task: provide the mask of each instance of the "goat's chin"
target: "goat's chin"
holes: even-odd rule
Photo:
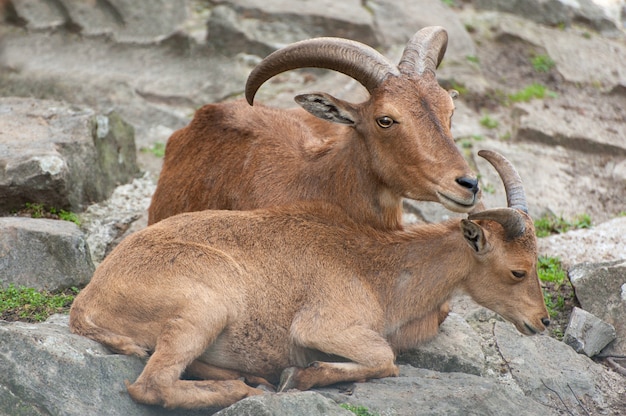
[[[538,334],[542,332],[545,328],[540,329],[526,322],[515,322],[514,324],[517,330],[521,333],[527,336],[537,335]]]
[[[469,198],[463,199],[455,197],[439,192],[437,192],[437,196],[441,204],[446,208],[454,212],[465,213],[470,212],[476,205],[479,199],[474,195]]]

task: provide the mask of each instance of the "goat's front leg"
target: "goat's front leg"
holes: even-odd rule
[[[373,378],[379,378],[397,376],[399,372],[398,367],[394,364],[395,356],[387,341],[376,332],[361,326],[355,326],[335,332],[300,333],[296,330],[292,332],[296,344],[306,348],[317,350],[329,354],[346,358],[350,362],[331,362],[315,361],[305,368],[292,367],[285,369],[282,373],[278,391],[284,391],[294,388],[300,390],[306,390],[316,386],[326,386],[340,382],[353,381],[361,381]]]
[[[177,317],[170,320],[164,325],[153,354],[148,360],[143,371],[134,383],[126,383],[129,394],[136,402],[152,405],[159,405],[169,408],[177,408],[226,407],[248,396],[263,394],[264,391],[249,386],[240,380],[180,380],[180,376],[188,365],[205,350],[210,341],[215,339],[225,324],[226,318],[218,313],[217,308],[213,307],[214,316],[208,313],[203,322],[200,317]]]

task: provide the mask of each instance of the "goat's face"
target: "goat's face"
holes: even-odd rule
[[[520,332],[526,335],[532,335],[544,330],[550,322],[537,272],[537,252],[535,232],[532,219],[523,212],[525,230],[523,234],[514,238],[507,238],[501,225],[492,221],[476,221],[462,220],[461,226],[465,239],[474,251],[478,266],[468,278],[465,289],[472,298],[480,304],[496,312],[515,325]]]
[[[428,73],[419,77],[390,77],[374,93],[369,101],[363,107],[361,113],[361,121],[362,134],[370,149],[373,167],[377,175],[390,187],[405,197],[417,200],[427,200],[439,202],[449,209],[458,212],[467,212],[475,206],[479,198],[477,177],[471,170],[456,146],[450,131],[454,105],[451,95],[439,86],[433,74]]]
[[[455,145],[450,130],[454,104],[450,93],[439,86],[433,74],[429,73],[419,77],[391,76],[373,91],[369,100],[359,105],[354,105],[323,93],[299,95],[295,100],[305,109],[315,116],[333,122],[350,125],[354,128],[367,147],[373,174],[397,195],[413,199],[439,202],[452,211],[468,212],[478,203],[480,195],[477,178]]]

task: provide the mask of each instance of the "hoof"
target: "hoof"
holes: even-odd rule
[[[296,366],[287,368],[281,373],[280,382],[277,389],[277,392],[284,392],[296,388],[297,381],[296,380],[296,376],[299,370]]]

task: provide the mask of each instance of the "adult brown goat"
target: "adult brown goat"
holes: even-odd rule
[[[129,236],[101,263],[87,287],[76,297],[70,312],[70,329],[102,343],[115,352],[144,356],[152,354],[139,378],[127,389],[136,402],[169,407],[227,406],[244,397],[263,392],[250,385],[279,383],[278,391],[296,388],[301,390],[335,383],[398,375],[395,354],[437,334],[441,306],[458,290],[467,292],[476,302],[499,313],[527,336],[544,330],[549,320],[536,270],[537,250],[533,222],[528,215],[521,181],[510,163],[496,153],[484,151],[479,153],[493,164],[503,178],[509,207],[471,213],[468,219],[455,219],[439,224],[408,226],[406,230],[381,231],[352,221],[342,209],[324,202],[302,202],[289,206],[246,211],[206,211],[176,215]],[[200,380],[180,380],[183,371]]]
[[[408,43],[397,67],[375,50],[360,43],[338,38],[317,38],[294,43],[269,55],[250,74],[246,87],[247,105],[243,100],[207,105],[198,110],[190,124],[174,133],[168,141],[163,166],[149,210],[149,225],[178,213],[211,209],[246,210],[290,203],[301,200],[323,200],[342,207],[353,220],[382,229],[401,229],[402,197],[418,200],[437,201],[452,211],[469,212],[478,202],[478,181],[454,143],[450,130],[454,105],[450,94],[438,85],[435,73],[447,47],[447,33],[442,27],[427,27],[417,32]],[[278,73],[302,67],[321,67],[345,73],[363,84],[370,93],[370,99],[360,104],[352,104],[323,93],[298,95],[295,99],[304,109],[283,110],[252,104],[256,92],[263,83]]]

